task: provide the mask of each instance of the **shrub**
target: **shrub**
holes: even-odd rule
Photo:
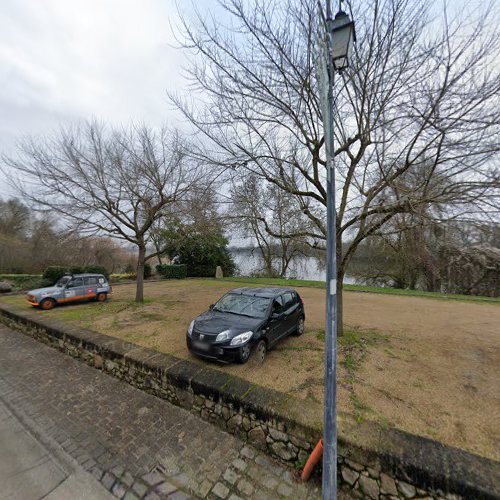
[[[103,274],[108,280],[110,274],[108,270],[105,267],[97,265],[86,265],[81,272],[88,273]]]
[[[67,269],[67,270],[69,273],[70,274],[80,274],[86,272],[84,267],[80,266],[72,266]],[[92,272],[94,271],[89,271]]]
[[[0,281],[4,281],[11,284],[14,290],[30,290],[47,286],[49,286],[53,283],[50,283],[40,275],[16,274],[2,274],[0,277]]]
[[[111,274],[110,277],[110,281],[114,283],[124,282],[131,281],[135,281],[137,277],[136,273],[132,272],[128,273],[119,273]]]
[[[128,274],[135,273],[136,267],[129,263],[130,264],[127,264],[124,270],[124,274]]]
[[[145,263],[144,266],[144,279],[147,279],[151,277],[152,273],[152,268],[150,264],[149,263]]]
[[[50,266],[45,269],[42,276],[42,278],[51,284],[55,284],[61,277],[68,273],[67,268],[62,266]]]
[[[187,265],[174,265],[160,264],[156,266],[157,273],[164,279],[171,279],[175,278],[180,279],[186,278],[187,274]]]
[[[103,274],[109,280],[109,273],[105,267],[97,265],[88,265],[86,266],[73,266],[69,267],[57,266],[50,266],[46,268],[42,276],[45,281],[50,285],[54,284],[62,277],[67,274],[75,274],[88,273]]]

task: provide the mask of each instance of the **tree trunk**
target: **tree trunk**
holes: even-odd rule
[[[161,250],[160,245],[157,239],[155,238],[152,239],[157,255],[157,258],[160,265],[162,265],[163,264],[161,256]]]
[[[272,254],[268,245],[262,244],[256,232],[254,232],[257,241],[257,245],[260,251],[261,256],[263,263],[264,268],[264,272],[271,278],[273,274],[272,261]]]
[[[144,269],[146,250],[145,245],[139,245],[139,251],[137,265],[136,291],[135,302],[143,302],[144,298]]]
[[[270,256],[266,251],[265,255],[263,252],[262,254],[264,265],[265,272],[268,277],[273,277],[274,271],[273,272],[272,260],[272,256]]]

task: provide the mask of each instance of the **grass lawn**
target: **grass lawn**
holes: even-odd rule
[[[344,291],[352,291],[378,293],[397,295],[423,297],[446,300],[455,300],[492,303],[500,305],[500,297],[495,297],[479,296],[459,294],[445,294],[438,292],[430,292],[419,290],[401,289],[385,287],[379,287],[366,285],[344,284]],[[301,280],[277,278],[228,277],[223,280],[237,282],[244,284],[261,285],[261,286],[270,285],[296,287],[304,287],[325,288],[325,281]]]
[[[379,293],[357,293],[347,290],[344,295],[345,335],[339,339],[338,400],[340,411],[352,413],[359,419],[369,419],[428,437],[499,460],[500,456],[500,385],[497,380],[500,363],[500,309],[497,302],[459,300],[434,300],[428,296],[420,297]],[[204,310],[226,291],[240,285],[231,280],[190,279],[145,283],[145,304],[137,304],[133,301],[135,285],[116,286],[111,300],[103,304],[94,302],[62,306],[48,312],[38,311],[40,315],[48,315],[183,358],[188,358],[203,364],[208,362],[192,358],[185,346],[185,331],[190,321]],[[251,361],[245,365],[222,365],[210,363],[212,367],[246,378],[252,382],[279,390],[305,400],[321,402],[323,397],[324,329],[324,289],[316,286],[301,286],[299,291],[306,304],[306,333],[301,337],[289,337],[270,352],[264,364],[260,366]],[[21,296],[8,296],[0,299],[22,308],[29,307]],[[267,284],[270,280],[250,280],[251,287]],[[294,286],[293,280],[272,283]]]

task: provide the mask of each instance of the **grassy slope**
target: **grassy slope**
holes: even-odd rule
[[[500,297],[493,297],[477,296],[457,294],[445,294],[437,292],[429,292],[418,290],[400,289],[379,287],[364,285],[355,285],[345,284],[344,290],[349,291],[378,293],[409,296],[414,296],[439,299],[467,301],[484,302],[500,304]],[[325,282],[321,281],[296,280],[292,279],[268,278],[233,277],[228,278],[224,278],[224,280],[242,283],[283,286],[325,288]]]
[[[500,297],[493,297],[477,296],[458,294],[445,294],[437,292],[429,292],[417,290],[402,289],[379,287],[364,285],[355,285],[345,284],[344,290],[349,291],[378,293],[407,296],[414,296],[450,300],[470,301],[479,302],[486,302],[500,305]],[[299,287],[325,288],[325,282],[321,281],[303,280],[292,279],[270,278],[236,277],[223,278],[226,281],[245,283],[255,285],[269,285]],[[0,281],[10,281],[16,290],[25,289],[31,289],[46,285],[42,282],[41,275],[24,275],[0,274]],[[132,275],[111,275],[111,280],[112,284],[130,280]],[[214,278],[207,278],[208,281]]]

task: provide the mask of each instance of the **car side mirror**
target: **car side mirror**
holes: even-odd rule
[[[209,310],[212,310],[214,308],[215,304],[211,304],[210,306],[209,304]]]
[[[280,319],[282,316],[282,314],[278,312],[272,312],[271,317],[271,319]]]

